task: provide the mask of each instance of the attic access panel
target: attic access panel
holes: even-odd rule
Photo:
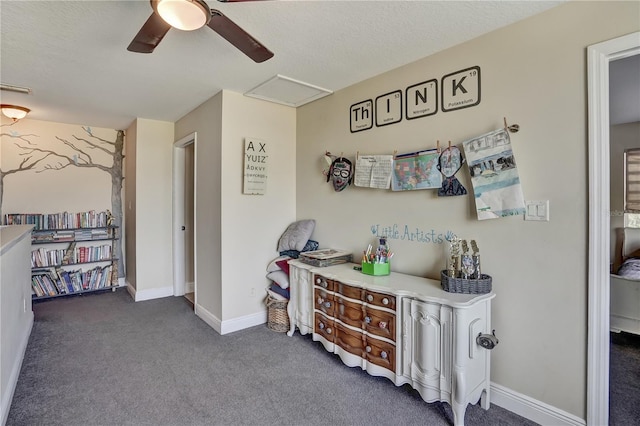
[[[276,76],[245,93],[244,95],[272,102],[294,107],[297,107],[324,97],[333,93],[332,91],[287,77],[280,75]]]

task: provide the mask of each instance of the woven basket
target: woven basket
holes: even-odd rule
[[[441,270],[441,284],[444,291],[455,293],[478,294],[483,294],[491,292],[492,288],[492,279],[490,275],[482,274],[480,279],[466,279],[453,277],[449,277],[446,270]]]
[[[267,295],[266,303],[268,310],[268,320],[267,324],[269,329],[278,332],[285,332],[289,331],[290,325],[287,309],[288,300],[278,300],[269,295]]]

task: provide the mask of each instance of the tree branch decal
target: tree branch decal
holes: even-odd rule
[[[123,181],[124,139],[125,134],[123,130],[118,130],[114,141],[107,140],[94,135],[90,127],[81,127],[85,134],[81,136],[72,135],[75,140],[69,140],[55,135],[55,139],[74,152],[72,155],[41,147],[30,139],[38,135],[22,135],[12,131],[1,133],[3,139],[8,138],[16,140],[15,144],[22,152],[18,154],[24,157],[16,168],[4,171],[0,169],[0,218],[2,216],[3,179],[7,175],[23,171],[32,170],[38,173],[49,171],[59,171],[69,167],[88,168],[94,168],[108,173],[111,178],[111,210],[114,219],[113,224],[121,230],[123,212],[121,194]],[[91,155],[98,152],[111,157],[111,165],[101,164]],[[122,259],[122,237],[116,246],[117,250],[116,257]],[[118,263],[118,277],[124,277],[124,266],[122,260]],[[10,126],[14,123],[1,126],[3,127]],[[45,158],[50,160],[44,162]]]

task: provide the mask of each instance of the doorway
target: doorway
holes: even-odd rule
[[[589,238],[588,284],[587,399],[587,424],[608,424],[609,402],[609,365],[610,337],[609,305],[610,301],[609,283],[610,235],[610,188],[609,93],[609,65],[612,61],[640,54],[640,31],[588,47],[588,104],[589,148]]]
[[[173,246],[174,296],[184,296],[194,309],[197,304],[196,261],[196,219],[195,197],[196,177],[196,155],[197,137],[196,132],[174,142],[173,157]]]

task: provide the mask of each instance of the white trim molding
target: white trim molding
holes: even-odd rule
[[[640,31],[617,38],[589,46],[587,50],[587,56],[589,148],[589,221],[588,304],[587,379],[587,425],[608,425],[609,403],[609,350],[610,304],[609,281],[610,231],[609,202],[610,191],[609,182],[610,173],[609,158],[609,63],[614,60],[640,54]]]
[[[159,288],[148,289],[144,290],[137,290],[129,283],[127,283],[127,290],[135,302],[143,301],[173,296],[173,286],[167,286]]]
[[[222,335],[228,334],[237,331],[262,324],[266,324],[267,320],[267,310],[263,311],[241,317],[235,318],[228,320],[222,321],[202,306],[195,304],[195,314],[216,331]]]
[[[584,420],[576,416],[564,411],[500,385],[491,382],[491,403],[496,405],[542,425],[569,426],[582,426],[586,425]]]

